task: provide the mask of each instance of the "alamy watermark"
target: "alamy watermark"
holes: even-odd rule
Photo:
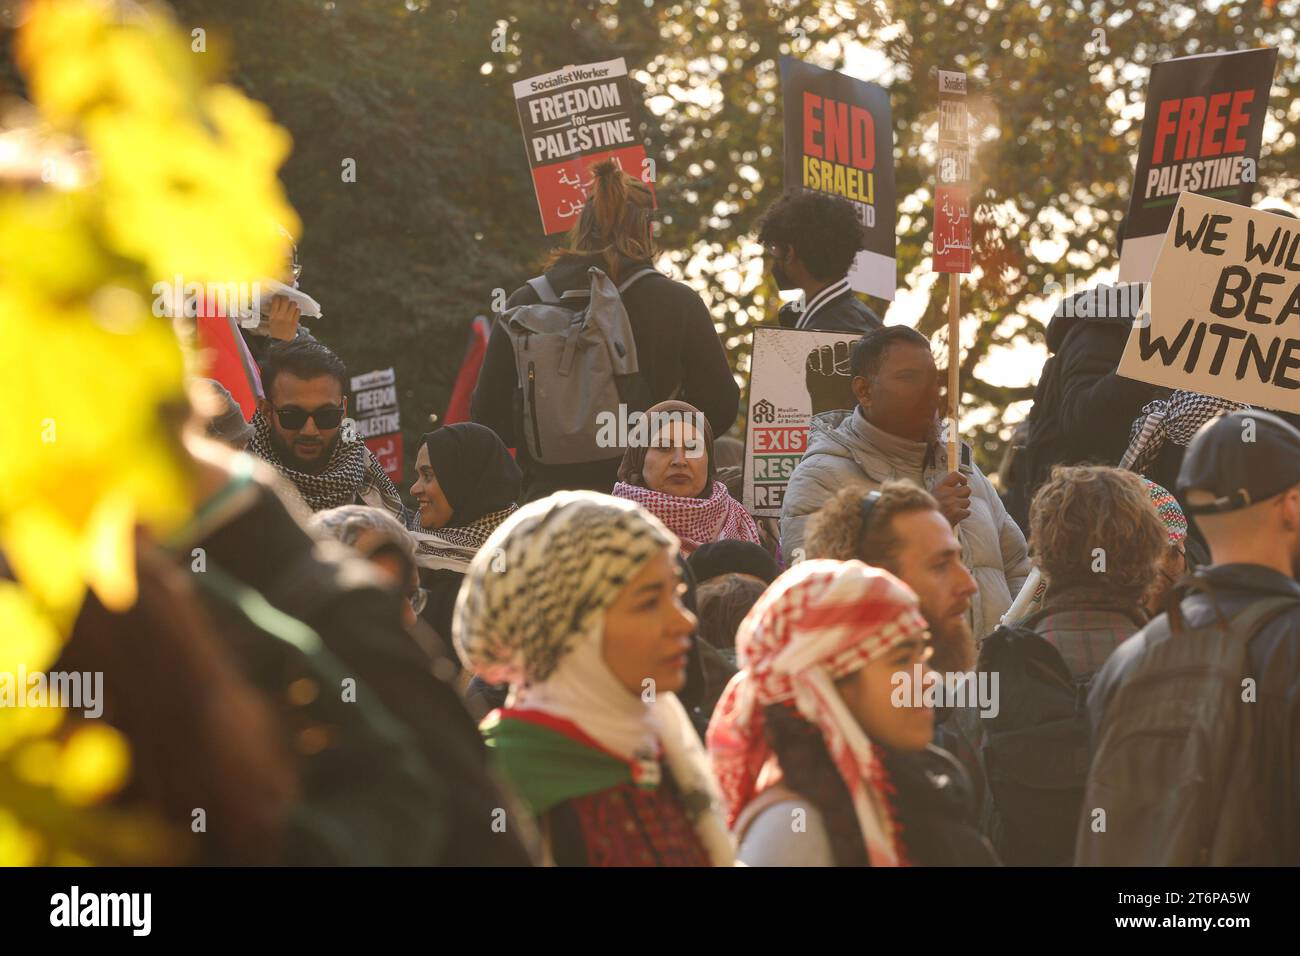
[[[1044,295],[1049,298],[1063,295],[1055,314],[1067,317],[1090,318],[1127,322],[1133,320],[1143,324],[1149,321],[1150,304],[1143,302],[1150,292],[1150,282],[1103,284],[1092,282],[1077,282],[1073,273],[1064,275],[1064,286],[1050,277],[1044,288]]]
[[[915,664],[911,672],[899,671],[891,676],[891,704],[896,707],[961,708],[979,708],[981,718],[995,718],[1000,710],[998,672],[957,671],[943,673]]]
[[[66,672],[28,671],[21,663],[16,671],[0,671],[0,708],[25,707],[61,707],[73,710],[81,710],[86,718],[99,718],[103,712],[103,672]]]
[[[152,311],[155,316],[175,319],[180,317],[193,318],[203,315],[236,316],[244,327],[255,327],[260,324],[262,316],[262,290],[260,282],[228,282],[185,282],[183,276],[178,274],[172,279],[155,282],[151,290],[154,296]]]
[[[647,412],[629,411],[626,404],[620,404],[617,411],[601,411],[596,416],[597,433],[596,442],[600,448],[670,448],[682,444],[688,458],[697,458],[706,454],[704,413],[675,410]]]

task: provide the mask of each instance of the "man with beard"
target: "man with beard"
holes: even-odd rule
[[[928,666],[942,674],[970,671],[975,661],[975,648],[969,615],[977,584],[961,559],[961,545],[935,497],[908,481],[890,481],[873,492],[851,487],[837,493],[811,519],[807,540],[807,558],[857,559],[895,574],[917,594],[921,612],[929,627],[933,654]],[[975,747],[953,717],[953,708],[942,708],[935,714],[935,743],[957,757],[974,783],[977,798],[983,794],[982,777]]]
[[[847,275],[866,236],[852,204],[842,198],[795,188],[771,205],[760,222],[758,238],[776,285],[781,291],[802,290],[801,298],[780,308],[778,320],[781,327],[862,334],[883,327],[882,321],[852,291]]]
[[[365,504],[385,509],[406,526],[408,515],[396,488],[359,436],[346,434],[342,428],[347,411],[347,371],[342,361],[329,348],[312,339],[295,339],[272,346],[261,365],[261,377],[266,396],[253,418],[254,435],[248,450],[269,463],[295,487],[313,513],[347,504]]]

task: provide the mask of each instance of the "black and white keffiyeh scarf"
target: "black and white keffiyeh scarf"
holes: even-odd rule
[[[452,570],[464,573],[475,555],[491,535],[519,506],[512,504],[506,508],[486,514],[462,527],[446,527],[430,532],[420,527],[418,511],[410,516],[408,527],[417,549],[416,561],[420,567]]]
[[[1120,468],[1129,469],[1140,475],[1145,474],[1167,441],[1185,447],[1205,423],[1231,411],[1248,409],[1249,405],[1186,390],[1176,390],[1167,399],[1157,399],[1144,406],[1141,413],[1132,423],[1129,446],[1119,464]]]
[[[380,464],[361,439],[345,440],[340,437],[324,470],[318,474],[307,473],[290,467],[281,461],[273,443],[270,423],[258,412],[253,417],[254,435],[249,444],[249,451],[270,464],[293,485],[313,512],[363,501],[368,504],[385,509],[405,525],[409,519],[408,511],[402,503],[400,495]]]

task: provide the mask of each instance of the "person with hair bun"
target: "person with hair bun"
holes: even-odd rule
[[[724,433],[736,419],[740,393],[710,315],[701,297],[691,287],[660,274],[649,274],[635,281],[623,294],[649,404],[678,398],[702,410],[715,435]],[[616,285],[640,270],[653,268],[657,252],[653,236],[654,198],[646,184],[622,171],[615,161],[607,160],[591,166],[588,196],[565,245],[551,253],[543,275],[557,296],[590,287],[590,267],[602,269]],[[615,448],[608,459],[565,465],[543,465],[531,460],[524,438],[519,384],[510,337],[503,323],[494,326],[472,402],[471,419],[492,428],[515,453],[524,475],[524,501],[532,501],[558,490],[584,489],[610,493],[615,483],[623,449]],[[523,284],[507,299],[506,309],[541,303],[541,298],[531,285]]]

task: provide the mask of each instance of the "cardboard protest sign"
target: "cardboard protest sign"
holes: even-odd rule
[[[1149,312],[1149,321],[1142,315],[1131,332],[1117,372],[1123,376],[1173,388],[1186,389],[1269,409],[1300,413],[1300,221],[1185,192],[1179,197],[1142,312]]]
[[[972,265],[970,203],[970,164],[969,121],[966,97],[966,73],[939,70],[939,112],[938,181],[935,195],[932,266],[935,272],[969,273]]]
[[[351,377],[352,398],[349,410],[356,427],[356,432],[379,461],[391,480],[397,483],[402,480],[403,466],[402,441],[400,433],[400,415],[395,386],[395,373],[392,367]]]
[[[619,59],[567,68],[516,82],[513,87],[544,231],[548,235],[573,227],[591,186],[587,167],[612,156],[626,173],[643,180],[654,194],[653,179],[643,146],[637,137],[632,91],[624,59]]]
[[[852,289],[890,300],[894,299],[896,284],[895,232],[896,216],[892,123],[889,95],[885,88],[782,56],[780,66],[785,118],[785,184],[844,197],[852,202],[867,231],[867,242],[848,274]]]
[[[850,351],[859,336],[845,333],[758,327],[754,330],[744,466],[743,505],[754,515],[779,517],[786,485],[806,448],[808,424],[813,414],[857,405],[851,390]]]
[[[1123,282],[1148,281],[1180,192],[1190,192],[1245,205],[1252,202],[1269,94],[1277,56],[1276,48],[1225,53],[1203,54],[1156,63],[1151,71],[1133,189],[1124,230],[1119,280]]]

